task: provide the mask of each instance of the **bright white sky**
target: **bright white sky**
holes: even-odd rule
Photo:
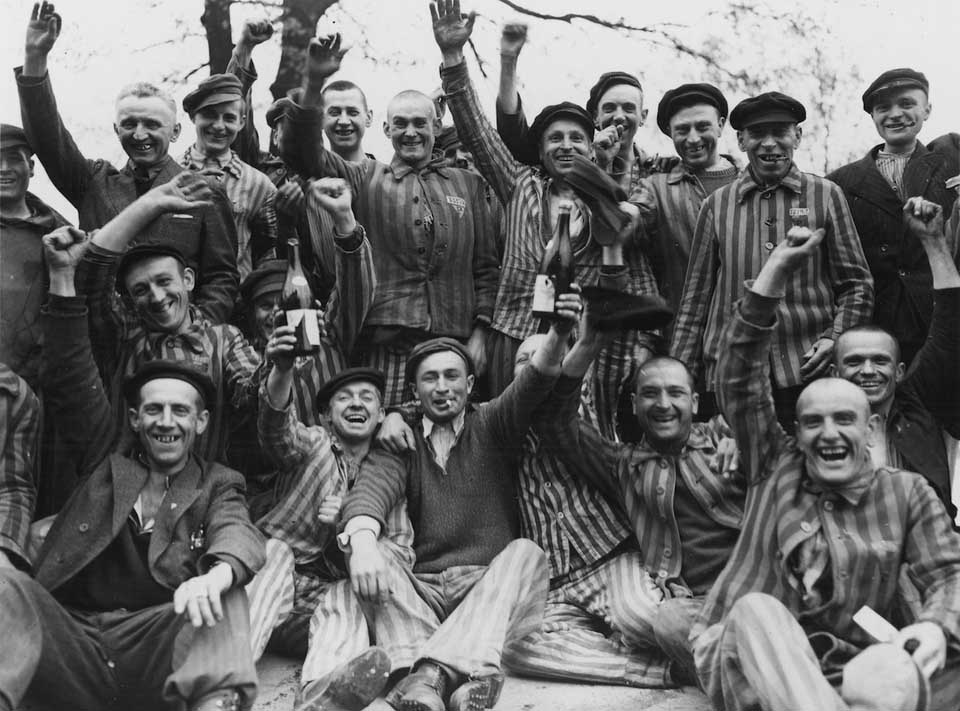
[[[57,8],[64,18],[64,30],[50,58],[51,75],[62,114],[83,151],[90,157],[105,157],[119,164],[125,159],[112,132],[113,98],[122,85],[137,80],[159,82],[169,75],[178,77],[205,60],[206,47],[199,22],[203,0],[129,0],[122,2],[59,0]],[[857,67],[867,83],[890,67],[910,66],[925,72],[931,83],[934,111],[921,137],[929,139],[949,131],[960,131],[960,82],[957,69],[960,4],[954,0],[917,0],[907,3],[878,0],[808,0],[803,7],[832,29],[837,41],[824,49],[838,62]],[[582,23],[571,25],[530,19],[530,40],[521,57],[522,94],[531,116],[544,104],[568,98],[584,103],[589,87],[599,73],[613,69],[632,70],[642,78],[651,115],[637,141],[651,152],[672,153],[672,146],[657,130],[653,118],[660,95],[673,85],[703,78],[698,66],[631,36]],[[426,0],[344,0],[322,23],[322,30],[341,29],[355,45],[345,60],[341,74],[364,87],[376,116],[364,146],[384,159],[391,151],[379,128],[387,100],[400,89],[413,88],[429,91],[438,85],[439,52],[433,43]],[[598,16],[615,19],[624,16],[629,24],[677,23],[685,40],[697,47],[713,25],[704,13],[724,5],[706,0],[687,0],[681,3],[632,3],[621,0],[526,0],[529,7],[556,13],[586,8]],[[481,78],[471,57],[471,71],[490,109],[496,90],[499,26],[516,15],[496,0],[477,0],[471,6],[481,14],[475,33],[476,49],[487,63],[488,79]],[[859,106],[864,85],[858,84],[840,99],[844,119],[835,126],[835,161],[862,153],[877,141],[874,128]],[[766,56],[778,59],[798,53],[785,39],[781,24],[772,20],[762,32],[744,31],[721,41],[734,60]],[[23,31],[33,3],[25,0],[0,0],[0,64],[10,68],[22,63]],[[263,77],[254,94],[260,124],[279,56],[279,34],[272,42],[257,49],[255,59]],[[0,83],[0,121],[20,124],[15,85],[11,70]],[[72,218],[76,214],[38,171],[32,190]],[[819,171],[822,166],[822,146],[806,145],[797,155],[801,168]],[[203,74],[197,74],[186,84],[169,82],[167,86],[178,101]],[[244,18],[257,12],[249,4],[234,9],[235,34]],[[173,153],[180,155],[194,135],[188,123]],[[723,150],[738,155],[732,132],[726,132]],[[770,0],[771,7],[788,11],[797,5],[787,0]],[[792,93],[792,87],[772,83],[767,88]],[[728,95],[731,107],[744,96]]]

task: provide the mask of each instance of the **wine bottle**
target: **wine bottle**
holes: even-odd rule
[[[570,233],[570,222],[573,203],[569,201],[562,201],[558,206],[559,213],[556,234],[546,245],[535,284],[532,308],[532,315],[544,321],[556,320],[556,306],[558,295],[570,292],[570,286],[574,279],[574,267]]]
[[[302,268],[299,242],[296,238],[287,239],[288,267],[284,283],[282,288],[280,305],[281,313],[277,325],[287,324],[295,327],[295,334],[297,341],[293,354],[298,357],[315,353],[320,348],[320,330],[315,300]]]

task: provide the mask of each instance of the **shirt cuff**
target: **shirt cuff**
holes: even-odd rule
[[[776,309],[781,298],[761,295],[752,291],[748,284],[746,293],[740,303],[740,312],[743,319],[749,324],[762,327],[769,327],[774,325],[776,321]]]
[[[353,535],[361,531],[371,531],[375,538],[379,538],[382,529],[380,524],[375,518],[365,515],[361,515],[351,518],[346,524],[343,531],[337,537],[338,548],[345,552],[350,552],[350,542]]]
[[[352,233],[345,235],[341,235],[334,228],[334,241],[337,248],[342,252],[346,254],[351,254],[359,251],[366,236],[365,229],[361,224],[357,223],[356,227]]]

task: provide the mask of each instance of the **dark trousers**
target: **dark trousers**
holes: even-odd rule
[[[20,708],[21,702],[30,709],[88,711],[107,709],[186,709],[188,703],[220,689],[238,688],[243,699],[243,708],[250,708],[256,695],[256,675],[249,643],[249,616],[245,591],[237,588],[222,596],[224,618],[213,627],[195,628],[174,612],[172,603],[133,612],[125,610],[92,613],[66,609],[43,586],[22,572],[5,569],[0,570],[0,628],[4,637],[0,645],[0,709]]]

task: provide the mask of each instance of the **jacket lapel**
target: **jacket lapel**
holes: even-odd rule
[[[161,508],[157,515],[148,553],[148,561],[152,571],[157,560],[170,544],[177,523],[202,492],[199,486],[203,473],[201,466],[196,457],[192,454],[184,470],[172,478],[170,486],[161,504]]]
[[[934,174],[944,161],[943,156],[930,150],[918,143],[916,150],[905,168],[904,183],[908,195],[925,195]]]
[[[116,537],[123,525],[125,525],[130,513],[133,509],[139,495],[146,483],[149,473],[146,467],[140,466],[132,459],[115,454],[111,458],[111,466],[114,494],[114,504],[111,528],[111,539]]]
[[[858,162],[858,169],[854,174],[858,178],[849,188],[850,192],[900,220],[903,202],[876,167],[875,156],[880,147],[873,148],[863,159]]]

